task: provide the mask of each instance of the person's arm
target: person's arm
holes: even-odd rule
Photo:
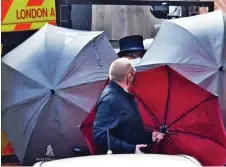
[[[111,149],[114,154],[114,152],[127,153],[135,153],[136,147],[136,145],[133,145],[123,141],[112,135],[111,130],[117,128],[119,124],[121,115],[119,110],[118,112],[117,107],[118,109],[116,102],[113,98],[105,98],[107,99],[101,101],[98,105],[97,108],[97,112],[94,124],[93,131],[93,138],[95,143],[102,146],[103,147],[107,150],[108,150],[108,145],[107,130],[109,130],[109,134],[110,148]]]

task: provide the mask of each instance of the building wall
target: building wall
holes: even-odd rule
[[[123,37],[130,35],[138,34],[143,36],[145,38],[149,38],[155,36],[156,32],[154,25],[162,22],[163,21],[156,18],[152,15],[150,11],[150,7],[146,6],[126,6],[122,5],[112,6],[108,5],[104,6],[99,5],[97,6],[93,5],[92,10],[92,30],[95,31],[103,31],[103,29],[110,40],[118,40]]]
[[[226,0],[215,0],[214,2],[215,8],[215,10],[220,9],[224,11],[225,13],[226,11]]]
[[[156,32],[154,25],[163,22],[152,15],[150,11],[150,7],[146,6],[137,6],[115,5],[76,5],[72,5],[71,15],[72,25],[67,26],[74,29],[84,30],[101,31],[105,31],[105,34],[108,36],[109,40],[118,40],[123,37],[128,35],[139,34],[145,38],[149,38],[155,36]],[[60,25],[64,27],[64,25],[60,24],[60,5],[69,0],[56,0],[56,5],[57,25]],[[69,12],[67,8],[64,8],[61,14]]]

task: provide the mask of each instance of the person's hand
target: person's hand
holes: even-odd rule
[[[155,131],[152,133],[152,138],[153,142],[157,142],[158,143],[163,140],[165,134]]]
[[[136,145],[135,155],[136,154],[144,154],[144,153],[140,151],[140,148],[146,147],[147,145],[142,144],[140,145]]]

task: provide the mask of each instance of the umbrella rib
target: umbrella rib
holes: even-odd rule
[[[66,78],[67,77],[71,76],[73,73],[74,72],[76,71],[79,66],[80,66],[87,56],[87,54],[83,54],[86,56],[84,56],[80,59],[78,60],[76,59],[78,56],[79,55],[83,52],[85,47],[83,47],[73,60],[71,62],[67,68],[57,84],[58,85],[60,85]],[[69,71],[70,67],[71,69],[73,64],[74,64],[75,60],[79,61],[78,62],[72,71]],[[67,72],[69,72],[68,75],[67,74],[66,76]]]
[[[170,130],[170,132],[173,132],[177,134],[171,134],[174,135],[179,135],[177,133],[188,135],[194,136],[202,139],[206,139],[211,141],[217,144],[226,149],[226,146],[225,146],[222,144],[212,139],[211,138],[196,134],[189,132],[185,132],[177,130],[174,131]]]
[[[61,124],[61,122],[60,117],[58,112],[56,112],[56,116],[58,117],[59,123],[59,128],[61,132],[62,136],[62,137],[64,140],[66,144],[67,142],[67,146],[70,150],[71,148],[68,143],[67,140],[67,139],[64,134]],[[58,96],[59,97],[61,98],[62,97]]]
[[[207,68],[216,70],[217,69],[203,64],[187,63],[181,63],[175,62],[173,63],[166,63],[169,65],[185,65],[183,64],[188,65],[197,66],[201,66]]]
[[[165,112],[164,117],[164,125],[166,125],[166,121],[168,113],[168,108],[170,93],[170,72],[168,66],[166,66],[167,71],[168,83],[168,91],[166,104],[165,109],[165,110],[164,114]]]
[[[208,54],[206,50],[199,40],[197,40],[195,36],[189,31],[184,27],[180,26],[182,25],[177,24],[176,25],[182,29],[183,30],[184,30],[191,35],[196,42],[199,43],[199,44],[203,50],[209,57],[210,58],[212,59],[212,63],[213,61],[216,66],[217,66],[217,65],[216,61],[212,58],[212,56]]]
[[[209,79],[218,73],[218,71],[213,72],[210,76],[209,76],[205,78],[202,82],[198,83],[199,85],[203,83],[207,80]]]
[[[69,65],[59,80],[60,81],[56,84],[59,85],[64,81],[65,78],[66,80],[66,77],[71,76],[73,71],[78,70],[76,69],[81,65],[84,60],[88,55],[87,53],[86,55],[87,51],[88,50],[84,50],[87,48],[92,44],[92,40],[96,39],[96,40],[98,41],[101,37],[102,39],[101,35],[102,37],[101,32],[100,34],[95,36],[81,48],[77,54],[70,63]],[[75,61],[78,56],[79,55],[83,53],[86,56],[82,56],[82,59],[78,61],[80,62],[73,68],[75,69],[70,72],[69,71],[69,70],[72,66]],[[77,35],[85,35],[81,33],[79,34]],[[67,74],[66,76],[67,72],[69,72],[68,76]],[[99,38],[97,39],[95,38]]]
[[[179,148],[178,148],[168,134],[167,138],[169,143],[172,144],[172,145],[178,154],[179,153],[181,152]]]
[[[146,105],[138,95],[134,94],[139,100],[143,105],[148,112],[148,113],[152,118],[157,126],[161,126],[161,124],[154,114]]]
[[[81,110],[85,111],[85,110],[81,108],[82,107],[76,105],[70,101],[63,97],[58,94],[55,94],[62,99],[64,101],[74,107],[80,108]]]
[[[50,78],[50,82],[52,80],[52,76],[50,70],[49,61],[48,60],[48,56],[46,56],[46,60],[45,58],[48,68],[48,73]],[[47,43],[48,39],[47,41],[47,37],[46,33],[48,32],[45,32],[45,45],[44,43],[45,47],[45,51],[48,55],[49,54],[47,50],[47,46],[48,44]]]
[[[179,148],[178,148],[170,137],[169,135],[166,136],[168,143],[170,143],[179,155],[180,151],[181,152]]]
[[[144,125],[146,130],[152,132],[154,130],[158,130],[160,129],[156,128],[150,126]]]
[[[104,79],[100,78],[102,79],[100,81],[98,77],[98,80],[91,81],[91,80],[87,82],[83,82],[78,84],[74,83],[76,84],[72,83],[75,85],[62,87],[58,88],[62,91],[63,90],[65,90],[79,86],[87,85],[93,83],[98,83],[102,81],[105,81],[107,77]]]
[[[74,107],[77,107],[84,111],[85,110],[71,102],[58,94],[56,95],[68,104]],[[61,124],[60,123],[60,127],[62,134],[64,134],[64,132],[63,132]],[[63,135],[63,137],[66,142],[67,142],[67,140],[65,136]],[[59,121],[60,121],[59,114],[57,114],[58,116]],[[68,147],[69,147],[69,146],[68,145]]]
[[[37,96],[28,98],[21,102],[19,102],[8,107],[2,110],[3,113],[4,111],[17,106],[25,103],[29,101],[32,102],[39,98],[39,97],[44,96],[45,93],[46,95],[46,92],[44,92],[42,93]]]
[[[23,138],[25,134],[25,133],[27,130],[29,124],[35,115],[37,113],[35,112],[31,117],[28,122],[23,133]],[[49,97],[49,96],[45,98],[45,100],[43,100],[43,101],[39,108],[45,103],[47,98]]]
[[[202,101],[192,108],[179,117],[174,121],[170,124],[169,123],[168,128],[174,124],[176,123],[183,118],[188,114],[193,111],[202,104],[216,97],[214,96],[212,96]]]
[[[49,88],[47,86],[40,82],[28,76],[23,73],[18,71],[12,67],[7,64],[3,62],[6,66],[17,73],[19,73],[19,75],[21,75],[27,79],[43,87],[43,88],[47,88],[45,87]]]

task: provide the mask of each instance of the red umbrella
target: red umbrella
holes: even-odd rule
[[[137,98],[137,102],[139,107],[140,113],[143,119],[144,124],[147,130],[151,130],[160,131],[166,134],[164,140],[159,144],[154,144],[150,150],[152,153],[171,154],[183,154],[192,156],[199,160],[204,165],[218,166],[226,164],[226,136],[222,120],[220,114],[218,101],[217,97],[189,81],[168,66],[163,66],[150,70],[136,73],[136,83],[133,91]],[[95,116],[95,107],[93,110],[81,126],[84,134],[87,138],[92,145],[89,146],[94,151],[91,153],[95,154],[95,150],[94,143],[92,141],[92,126]],[[88,134],[87,128],[90,130]]]
[[[81,125],[80,128],[83,135],[87,144],[91,155],[95,155],[97,151],[98,147],[95,144],[93,140],[92,133],[93,125],[94,119],[95,121],[96,109],[96,105],[95,105]]]
[[[80,127],[82,133],[88,146],[89,150],[91,155],[95,155],[97,152],[98,148],[95,144],[93,140],[92,134],[93,124],[95,119],[96,113],[96,104],[89,113],[89,114],[86,118],[82,123]],[[104,85],[103,89],[109,84],[109,80],[110,79],[106,80],[106,84]]]

